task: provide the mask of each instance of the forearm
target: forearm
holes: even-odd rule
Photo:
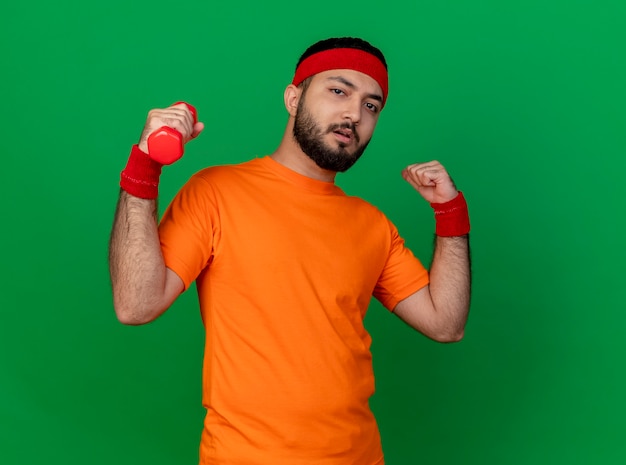
[[[432,263],[430,269],[430,293],[439,328],[452,341],[462,339],[469,311],[471,284],[471,271],[469,241],[469,235],[451,237],[436,237]]]
[[[161,314],[171,303],[165,300],[166,278],[166,269],[160,247],[157,226],[157,209],[156,200],[137,198],[121,190],[110,241],[109,262],[115,311],[119,320],[126,324],[141,324],[151,321]]]

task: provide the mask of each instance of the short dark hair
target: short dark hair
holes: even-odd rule
[[[323,51],[338,48],[351,48],[361,50],[369,53],[377,57],[387,69],[387,64],[383,54],[380,50],[363,39],[350,37],[342,37],[340,38],[331,38],[319,41],[307,48],[298,61],[296,65],[296,69],[305,59],[314,54]]]

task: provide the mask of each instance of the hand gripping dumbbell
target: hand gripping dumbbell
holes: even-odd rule
[[[164,165],[169,165],[181,158],[184,152],[182,134],[177,130],[167,126],[163,126],[151,134],[148,138],[147,143],[149,156],[154,160]],[[178,102],[172,105],[177,105],[183,103],[187,106],[193,116],[194,124],[197,123],[197,113],[195,108],[191,105],[185,102]]]

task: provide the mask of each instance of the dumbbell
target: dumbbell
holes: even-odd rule
[[[163,126],[152,133],[148,138],[147,143],[149,156],[154,160],[164,165],[169,165],[181,158],[184,152],[182,134],[177,130],[167,126]],[[172,105],[176,105],[184,103],[193,115],[194,125],[197,121],[197,113],[195,108],[191,105],[185,102],[178,102]]]

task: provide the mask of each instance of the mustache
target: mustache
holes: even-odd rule
[[[340,129],[349,129],[352,133],[357,143],[361,142],[360,141],[360,138],[356,128],[356,125],[352,123],[346,122],[342,122],[344,123],[337,123],[329,125],[328,130],[327,128],[327,133],[330,133]]]

